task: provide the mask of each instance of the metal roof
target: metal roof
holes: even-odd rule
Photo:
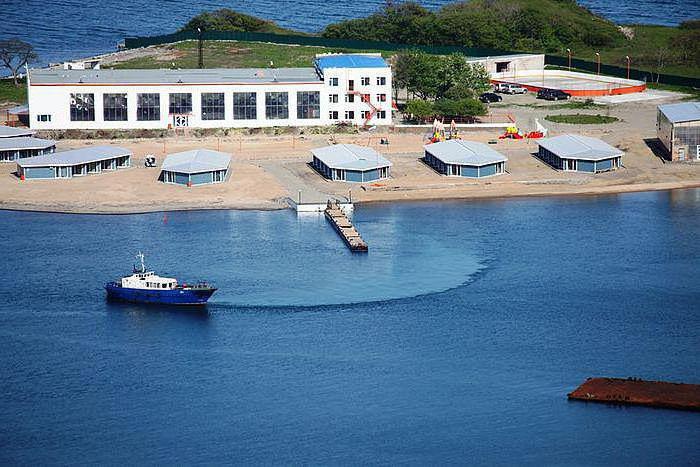
[[[24,129],[16,128],[0,125],[0,138],[9,138],[27,136],[32,136],[35,132],[29,129]]]
[[[286,83],[322,83],[314,68],[310,68],[228,69],[113,69],[86,70],[40,69],[30,71],[30,81],[32,85],[85,84],[121,84],[125,85],[142,84],[167,85],[190,84],[253,84]]]
[[[580,135],[568,134],[558,136],[539,140],[538,144],[561,158],[589,160],[601,160],[624,155],[624,152],[614,147],[599,139]]]
[[[16,137],[14,138],[0,138],[0,151],[24,150],[31,149],[46,149],[55,146],[55,141],[30,137]]]
[[[26,105],[21,105],[8,109],[7,110],[8,113],[14,115],[21,115],[28,114],[29,110],[29,109],[28,105],[24,104]]]
[[[668,104],[658,106],[658,109],[667,117],[670,122],[675,123],[694,121],[700,120],[700,102],[682,102],[684,103]]]
[[[124,148],[112,146],[97,146],[59,152],[51,154],[32,157],[18,160],[17,164],[22,167],[70,166],[109,159],[124,156],[131,156],[133,152]]]
[[[317,66],[322,70],[329,68],[385,68],[390,67],[381,56],[376,55],[356,54],[335,54],[333,55],[327,55],[317,56],[316,61]]]
[[[312,154],[329,167],[348,170],[366,171],[384,167],[389,167],[393,164],[373,149],[368,147],[364,147],[353,144],[338,144],[321,148],[311,149]]]
[[[474,166],[482,166],[507,161],[507,157],[483,143],[456,139],[430,144],[424,146],[425,150],[435,157],[448,164],[452,164]]]
[[[168,155],[162,164],[161,169],[173,172],[177,172],[190,174],[197,173],[228,169],[231,160],[231,156],[226,153],[205,149],[197,149]]]

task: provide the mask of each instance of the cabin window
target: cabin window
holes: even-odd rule
[[[316,91],[302,91],[297,93],[297,119],[320,119],[320,92]]]
[[[225,120],[225,112],[224,93],[201,93],[201,106],[202,120]]]
[[[137,94],[137,121],[156,121],[160,120],[160,94],[154,93],[145,93],[141,94]]]
[[[103,94],[103,115],[105,121],[127,121],[127,94]]]
[[[233,116],[234,120],[253,120],[257,119],[256,96],[256,92],[235,92],[233,95]]]
[[[95,121],[94,94],[90,93],[76,93],[74,94],[70,94],[70,121]]]
[[[169,114],[188,114],[192,113],[192,97],[191,93],[170,93],[169,98]]]
[[[266,119],[289,119],[288,98],[288,92],[268,92],[265,94],[266,98]]]

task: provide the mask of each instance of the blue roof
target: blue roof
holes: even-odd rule
[[[389,66],[381,56],[352,54],[339,54],[316,57],[316,63],[321,70],[328,68],[385,68]]]

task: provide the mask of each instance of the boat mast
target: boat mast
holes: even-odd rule
[[[139,251],[139,253],[135,256],[140,260],[141,266],[141,272],[143,273],[147,272],[146,271],[144,260],[144,255],[143,253]]]

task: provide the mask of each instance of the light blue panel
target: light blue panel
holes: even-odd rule
[[[187,185],[189,181],[189,177],[188,174],[180,173],[175,172],[175,183],[180,184]]]
[[[24,169],[25,179],[46,179],[55,178],[55,171],[53,167],[28,167]]]
[[[588,172],[593,173],[595,170],[595,162],[591,161],[578,160],[577,165],[577,170],[580,172]]]
[[[597,161],[596,164],[596,171],[603,171],[612,169],[612,159],[607,159],[609,160]]]
[[[479,176],[478,172],[478,168],[473,166],[461,166],[461,175],[465,177],[477,178]]]
[[[480,167],[479,176],[481,177],[495,175],[496,173],[496,164],[490,164],[492,165],[488,165]]]
[[[346,181],[355,182],[361,182],[363,181],[362,172],[358,171],[352,171],[348,170],[347,172],[346,170]]]
[[[204,173],[193,174],[189,177],[191,177],[191,181],[192,185],[195,185],[208,184],[212,183],[212,176],[211,172],[206,172]]]
[[[373,181],[379,179],[379,172],[378,168],[373,170],[369,170],[364,172],[363,175],[363,181]]]

